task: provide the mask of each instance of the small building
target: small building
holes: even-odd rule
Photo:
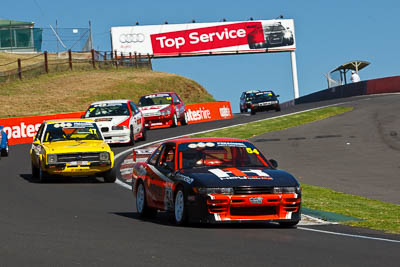
[[[0,52],[37,52],[41,51],[42,39],[42,29],[38,28],[34,28],[34,22],[28,22],[18,21],[6,19],[0,19]]]

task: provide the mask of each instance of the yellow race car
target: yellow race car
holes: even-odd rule
[[[60,119],[56,120],[44,121],[41,125],[33,141],[30,151],[33,177],[42,182],[50,176],[60,175],[63,176],[91,176],[95,175],[104,177],[104,181],[111,183],[116,181],[116,175],[113,170],[114,162],[114,154],[104,139],[97,125],[93,120],[85,119]]]

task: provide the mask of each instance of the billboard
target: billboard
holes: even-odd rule
[[[112,50],[125,55],[133,54],[150,55],[154,57],[166,57],[185,56],[246,53],[294,51],[296,49],[294,27],[294,23],[292,19],[282,19],[278,20],[262,20],[230,22],[201,23],[179,24],[170,24],[143,26],[135,26],[111,27]]]

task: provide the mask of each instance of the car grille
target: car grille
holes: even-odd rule
[[[234,194],[237,195],[243,195],[260,194],[273,194],[273,187],[253,187],[247,186],[245,187],[234,187]]]
[[[231,207],[230,210],[230,214],[233,216],[255,216],[268,215],[272,215],[277,214],[277,207],[275,206],[261,206],[259,207]]]
[[[95,152],[91,153],[73,153],[57,154],[57,162],[60,163],[67,163],[77,161],[81,161],[96,162],[100,161],[100,153],[98,152]]]

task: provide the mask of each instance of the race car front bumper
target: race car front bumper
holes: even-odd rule
[[[248,195],[229,195],[217,194],[219,195],[210,194],[206,196],[196,195],[196,201],[188,201],[189,218],[195,221],[211,223],[225,222],[258,221],[283,222],[295,222],[300,220],[301,197],[297,194],[291,193],[289,194],[270,194]]]
[[[106,143],[110,144],[123,143],[129,143],[130,141],[130,130],[128,127],[127,129],[121,130],[113,130],[106,132],[102,132],[103,135],[106,142]]]
[[[172,125],[173,121],[173,115],[169,115],[165,116],[161,115],[156,115],[158,116],[151,116],[145,117],[145,125],[146,127],[159,126],[167,126]]]

